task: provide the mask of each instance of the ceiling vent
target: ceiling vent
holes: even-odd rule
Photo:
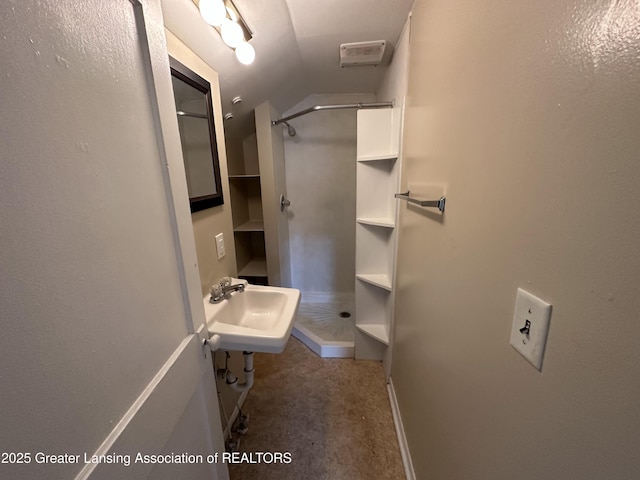
[[[357,66],[364,66],[371,65],[376,66],[381,63],[385,49],[386,41],[383,40],[379,41],[374,41],[340,44],[340,67]]]

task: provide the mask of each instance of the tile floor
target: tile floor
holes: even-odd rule
[[[291,463],[243,463],[230,465],[230,480],[274,479],[355,480],[365,479],[392,480],[405,478],[381,363],[348,359],[321,359],[292,336],[285,351],[279,355],[255,354],[255,383],[243,407],[243,413],[249,413],[249,429],[247,435],[241,437],[239,452],[254,455],[245,459],[256,461],[258,452],[290,453]]]

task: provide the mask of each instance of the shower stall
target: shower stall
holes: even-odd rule
[[[285,113],[281,119],[272,122],[275,129],[281,123],[287,128],[284,137],[286,182],[290,206],[288,215],[292,286],[302,291],[302,298],[293,334],[319,355],[325,357],[353,357],[356,315],[354,298],[356,251],[356,113],[358,108],[390,107],[391,103],[374,103],[376,97],[371,94],[312,95]]]
[[[357,172],[362,162],[358,158],[357,113],[359,109],[368,109],[366,114],[391,110],[392,102],[376,103],[373,94],[311,95],[282,117],[266,101],[255,109],[255,133],[241,139],[228,137],[226,141],[236,259],[238,276],[252,283],[292,286],[303,292],[293,334],[320,356],[372,358],[359,355],[357,349],[371,338],[386,340],[379,333],[380,322],[370,323],[380,316],[375,310],[381,304],[384,311],[390,311],[388,300],[382,302],[374,295],[370,304],[357,307],[363,312],[359,320],[356,308],[357,293],[373,272],[356,271],[356,242],[363,218],[357,219],[356,196]],[[371,172],[385,174],[388,162],[376,162]],[[391,199],[394,192],[377,192],[381,198]],[[383,227],[381,232],[388,240],[388,227]],[[369,222],[368,228],[376,229],[377,221]],[[376,251],[376,242],[366,242]],[[365,345],[364,351],[373,351]]]

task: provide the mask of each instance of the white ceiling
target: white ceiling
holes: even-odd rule
[[[223,108],[223,113],[234,113],[234,119],[225,123],[226,135],[244,137],[250,127],[251,113],[256,106],[267,99],[282,113],[312,93],[374,93],[378,87],[414,0],[232,0],[255,36],[250,42],[256,50],[256,59],[252,65],[244,66],[237,61],[232,50],[225,45],[216,31],[202,20],[197,7],[192,0],[161,0],[166,27],[219,73]],[[387,46],[382,66],[371,66],[339,68],[339,44],[373,40],[387,40]],[[230,100],[236,96],[242,96],[243,102],[235,107]]]

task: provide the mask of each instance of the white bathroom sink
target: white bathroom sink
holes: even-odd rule
[[[209,302],[209,294],[204,299],[204,304],[208,330],[212,340],[218,335],[219,339],[218,349],[227,350],[236,350],[271,353],[280,353],[284,350],[293,326],[300,299],[300,291],[296,289],[266,286],[258,286],[248,284],[242,292],[231,293],[231,297],[215,304]]]

